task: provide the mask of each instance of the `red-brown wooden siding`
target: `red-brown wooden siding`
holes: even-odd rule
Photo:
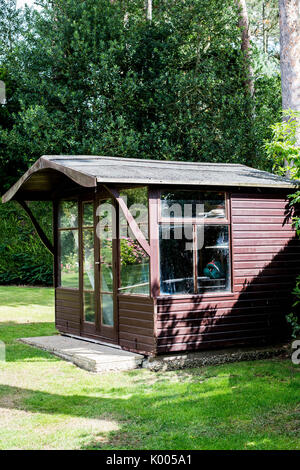
[[[291,290],[295,282],[295,276],[299,272],[300,248],[290,221],[286,221],[287,199],[283,196],[244,194],[231,194],[232,240],[232,278],[233,289],[232,294],[204,296],[161,297],[157,299],[157,352],[162,353],[187,350],[206,349],[238,344],[254,344],[264,342],[276,342],[286,337],[285,315],[291,311]]]
[[[123,348],[132,351],[143,352],[147,354],[151,354],[155,352],[154,323],[154,303],[152,298],[144,296],[124,295],[118,295],[119,315],[119,345]]]
[[[56,322],[56,326],[60,332],[78,335],[80,334],[80,294],[78,290],[62,288],[56,288],[55,293],[55,300]]]

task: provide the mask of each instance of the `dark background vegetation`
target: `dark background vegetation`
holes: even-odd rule
[[[269,126],[280,119],[281,102],[280,81],[276,43],[271,30],[267,51],[265,44],[261,45],[258,30],[253,50],[255,96],[250,96],[245,85],[248,67],[241,49],[241,32],[237,26],[238,14],[235,0],[187,0],[180,2],[158,0],[154,2],[153,22],[146,21],[143,0],[126,1],[90,0],[43,0],[41,10],[14,11],[14,0],[0,0],[0,79],[6,82],[8,103],[0,108],[0,189],[2,194],[43,154],[93,154],[156,159],[242,163],[262,169],[271,169],[271,163],[265,156],[263,144],[271,136]],[[13,203],[0,207],[0,283],[52,284],[52,259],[36,235],[26,215]],[[33,211],[51,237],[51,210],[42,203],[34,203]],[[258,25],[259,0],[249,2],[251,21]],[[270,12],[276,23],[276,6]]]

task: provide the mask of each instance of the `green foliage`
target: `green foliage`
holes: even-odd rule
[[[285,110],[283,113],[283,120],[271,126],[272,132],[272,141],[264,143],[267,152],[268,158],[274,162],[274,166],[277,172],[281,174],[285,174],[288,171],[291,177],[296,179],[300,178],[300,151],[299,142],[297,142],[297,129],[299,126],[300,113],[290,110]]]
[[[287,321],[290,325],[291,326],[292,334],[291,333],[292,338],[296,338],[299,336],[300,332],[299,316],[294,315],[296,314],[291,313],[290,314],[286,316]],[[299,282],[298,285],[298,296],[300,295],[299,286]]]
[[[10,203],[6,205],[0,205],[0,284],[25,284],[52,285],[53,281],[52,272],[53,261],[52,256],[43,245],[32,226],[31,222],[22,209],[18,207],[16,203]],[[50,208],[44,203],[34,203],[32,209],[41,223],[48,236],[51,237],[51,227],[49,214]]]

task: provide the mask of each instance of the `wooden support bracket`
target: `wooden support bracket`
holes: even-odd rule
[[[30,219],[35,228],[36,231],[42,242],[51,254],[54,255],[54,248],[52,244],[43,230],[34,216],[31,210],[24,200],[18,200],[17,201],[25,211]]]
[[[104,185],[111,195],[115,198],[119,205],[129,225],[129,226],[133,233],[137,241],[149,257],[151,252],[149,243],[142,232],[139,227],[123,199],[117,189]]]

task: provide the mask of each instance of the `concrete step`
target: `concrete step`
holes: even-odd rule
[[[97,373],[108,371],[122,371],[135,369],[141,367],[144,360],[144,356],[119,349],[69,337],[56,335],[53,336],[22,338],[19,341],[26,344],[49,352],[67,361],[69,361],[79,367],[92,372]]]

